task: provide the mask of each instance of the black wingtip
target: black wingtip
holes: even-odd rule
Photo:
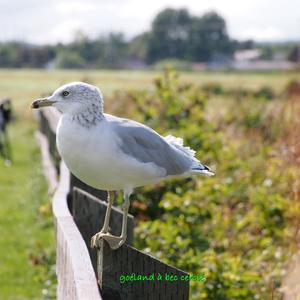
[[[211,172],[211,170],[208,166],[204,165],[200,165],[199,167],[191,169],[194,170],[196,170],[205,171],[203,170]]]
[[[205,165],[204,166],[205,170],[206,170],[210,172],[211,172],[211,168]]]

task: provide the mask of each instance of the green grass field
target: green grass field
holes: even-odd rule
[[[14,161],[12,167],[7,167],[0,161],[0,265],[0,299],[42,299],[42,289],[46,294],[45,288],[49,270],[45,265],[48,261],[48,254],[54,251],[54,239],[53,228],[47,203],[51,199],[47,193],[47,187],[42,174],[39,151],[33,135],[36,125],[32,112],[29,108],[30,102],[42,94],[53,90],[65,83],[72,81],[87,81],[100,87],[104,95],[111,95],[116,89],[147,88],[152,87],[153,79],[159,74],[155,72],[125,71],[57,71],[21,70],[0,70],[0,98],[11,97],[16,114],[16,120],[9,128],[9,133]],[[300,75],[295,73],[263,73],[259,74],[233,73],[215,73],[182,73],[181,77],[183,81],[189,81],[200,85],[210,82],[216,82],[228,87],[243,87],[251,89],[266,85],[271,87],[277,92],[281,92],[289,80],[296,79],[300,80]]]
[[[43,93],[55,90],[60,85],[73,81],[86,81],[97,85],[102,91],[104,95],[110,95],[115,89],[148,88],[152,87],[153,79],[160,73],[149,71],[89,71],[85,70],[81,71],[51,71],[29,70],[0,70],[0,97],[10,96],[14,99],[14,103],[17,108],[22,110],[22,114],[29,114],[28,106],[31,100],[39,96]],[[293,79],[300,79],[300,73],[288,73],[284,72],[278,73],[226,73],[204,72],[190,72],[188,73],[181,73],[181,80],[194,83],[201,85],[210,82],[219,83],[227,87],[238,87],[257,88],[265,85],[270,86],[276,91],[281,91],[288,82]]]
[[[40,254],[54,244],[53,228],[52,223],[40,213],[40,206],[46,203],[50,199],[47,195],[47,187],[42,175],[39,152],[33,136],[33,122],[29,122],[18,113],[18,118],[14,124],[9,128],[9,134],[11,139],[13,151],[13,163],[11,167],[6,167],[1,160],[0,167],[0,197],[1,201],[0,218],[0,260],[1,264],[0,271],[0,299],[41,299],[41,276],[44,271],[40,259]]]

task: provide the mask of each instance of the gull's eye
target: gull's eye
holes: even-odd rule
[[[67,97],[70,93],[67,91],[63,91],[62,94],[63,97]]]

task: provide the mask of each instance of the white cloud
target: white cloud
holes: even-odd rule
[[[0,41],[16,39],[39,43],[53,43],[59,41],[67,42],[73,38],[74,32],[79,29],[93,37],[112,31],[122,31],[129,37],[149,29],[153,18],[161,10],[166,7],[187,7],[191,13],[200,15],[209,10],[215,10],[225,17],[230,35],[236,38],[254,38],[260,40],[296,39],[300,37],[300,0],[247,0],[243,1],[237,0],[213,0],[209,1],[189,0],[153,0],[149,1],[131,0],[112,0],[108,1],[94,0],[53,0],[49,1],[29,0],[12,0],[8,1],[0,0],[0,29]]]
[[[55,4],[55,8],[57,11],[58,12],[62,14],[71,14],[75,12],[80,12],[78,13],[86,12],[90,12],[92,11],[94,7],[93,3],[85,2],[84,2],[77,0],[78,1],[67,2],[69,1],[62,2],[58,2]]]
[[[269,27],[270,28],[251,28],[244,30],[246,31],[241,32],[240,37],[243,39],[253,39],[259,41],[276,41],[284,39],[284,34],[279,30],[278,29]]]
[[[61,23],[60,23],[51,30],[47,35],[43,37],[40,41],[36,40],[37,43],[41,44],[49,42],[51,43],[60,42],[66,43],[72,41],[73,38],[76,32],[77,31],[82,27],[82,23],[78,20],[66,20]]]

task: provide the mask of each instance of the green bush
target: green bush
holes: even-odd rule
[[[165,59],[159,61],[154,64],[154,69],[157,70],[161,71],[165,69],[167,65],[172,65],[173,68],[179,71],[190,71],[193,69],[193,65],[192,63],[185,60],[173,59]]]
[[[136,233],[136,246],[166,262],[183,269],[192,274],[205,273],[206,282],[191,282],[191,299],[248,299],[268,299],[273,292],[275,299],[280,299],[281,295],[278,290],[282,277],[282,271],[291,252],[289,246],[293,230],[290,220],[295,217],[293,213],[294,206],[290,194],[290,184],[295,172],[274,154],[277,144],[270,141],[263,142],[263,126],[267,120],[263,114],[266,103],[260,102],[259,110],[255,104],[255,99],[250,99],[247,105],[242,101],[234,102],[234,108],[228,111],[227,120],[217,127],[206,118],[206,110],[209,100],[205,91],[199,87],[189,84],[181,84],[178,78],[178,74],[171,69],[167,69],[162,77],[156,80],[154,91],[133,91],[117,94],[120,110],[126,102],[128,116],[149,125],[163,135],[172,134],[183,138],[186,144],[197,151],[197,157],[214,169],[217,175],[209,178],[197,176],[184,180],[168,182],[138,190],[133,198],[134,213],[140,221]],[[276,289],[272,292],[270,286]]]
[[[210,95],[221,95],[225,93],[225,92],[222,86],[218,83],[210,82],[211,83],[207,83],[202,86],[202,89]]]
[[[255,92],[254,95],[256,98],[260,98],[268,100],[270,100],[274,99],[274,92],[270,87],[264,86],[262,87]]]
[[[62,50],[62,51],[59,52],[55,60],[55,67],[61,69],[77,69],[84,68],[86,64],[85,60],[77,53],[75,52],[67,52]]]

